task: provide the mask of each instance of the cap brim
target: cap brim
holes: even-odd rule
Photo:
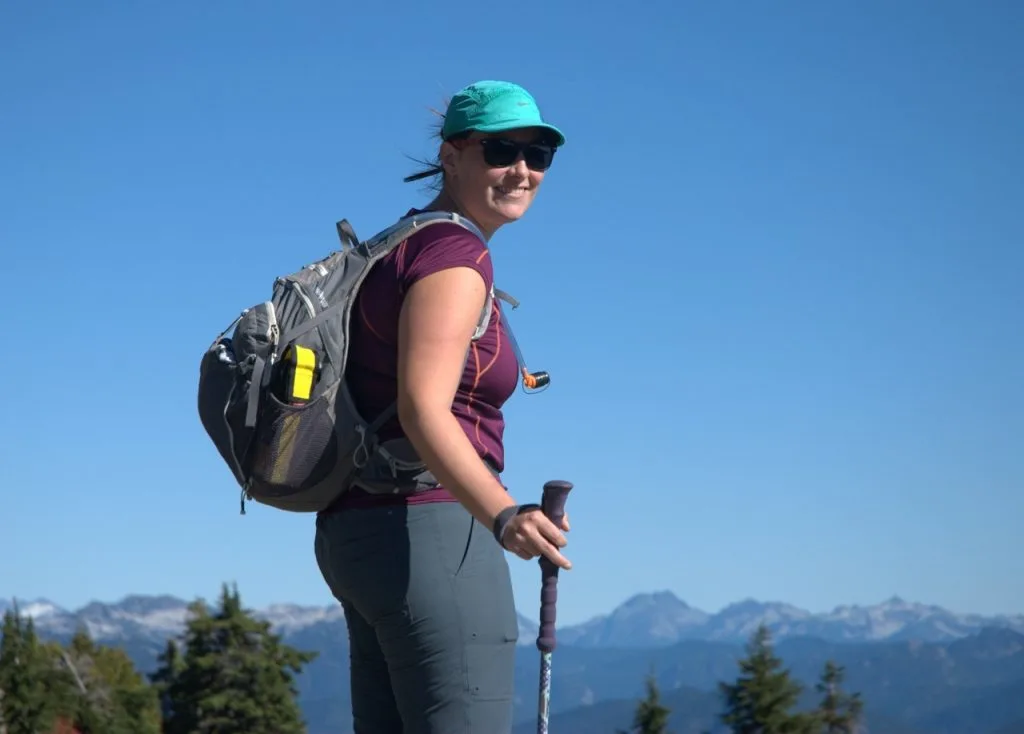
[[[488,133],[492,133],[505,132],[511,130],[530,128],[539,128],[548,132],[554,136],[556,148],[564,145],[566,141],[565,135],[555,126],[542,121],[528,121],[520,120],[513,123],[497,123],[489,125],[480,125],[473,128],[479,132]]]

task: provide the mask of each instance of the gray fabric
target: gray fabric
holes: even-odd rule
[[[458,503],[445,502],[346,510],[317,517],[316,558],[328,587],[345,608],[351,648],[354,731],[359,734],[509,734],[512,724],[515,650],[518,626],[507,560],[488,528],[483,527]]]

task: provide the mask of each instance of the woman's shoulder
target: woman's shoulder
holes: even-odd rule
[[[487,245],[471,231],[453,222],[439,222],[426,227],[410,236],[394,253],[400,276],[407,285],[434,272],[454,267],[469,267],[480,273],[489,289],[493,281],[493,267]]]

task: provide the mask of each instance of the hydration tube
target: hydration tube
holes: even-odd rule
[[[530,372],[527,367],[520,348],[502,307],[499,305],[498,309],[502,326],[511,344],[522,374],[522,386],[524,393],[533,394],[541,392],[550,385],[550,376],[548,372],[544,371]],[[510,303],[513,309],[518,304]]]

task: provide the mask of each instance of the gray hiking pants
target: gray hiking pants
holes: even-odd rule
[[[492,534],[457,503],[448,502],[346,510],[318,517],[315,547],[318,564],[331,591],[343,606],[349,631],[353,719],[355,734],[507,734],[511,731],[515,648],[519,632],[507,560]]]

